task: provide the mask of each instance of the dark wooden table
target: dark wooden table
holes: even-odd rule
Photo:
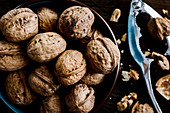
[[[98,112],[101,113],[105,112],[108,113],[113,113],[118,112],[117,109],[116,104],[123,96],[129,94],[127,93],[135,91],[134,92],[138,93],[138,100],[142,103],[148,103],[152,106],[153,106],[151,101],[148,95],[146,87],[139,67],[135,62],[131,56],[128,47],[127,39],[126,42],[124,42],[119,46],[120,50],[124,50],[124,53],[121,54],[121,63],[123,63],[121,70],[127,70],[129,66],[129,65],[133,65],[133,68],[137,70],[140,75],[140,79],[137,81],[122,82],[122,77],[120,73],[118,79],[115,89],[102,107]],[[88,5],[94,9],[100,14],[104,17],[104,19],[108,22],[114,33],[116,37],[116,39],[120,39],[124,33],[127,33],[128,13],[129,15],[130,4],[131,0],[78,0]],[[8,11],[25,2],[29,0],[0,0],[0,16],[1,16]],[[162,9],[166,9],[170,11],[170,0],[142,0],[144,1],[152,7],[162,15]],[[118,23],[112,22],[109,21],[109,20],[111,16],[112,12],[115,8],[117,8],[121,9],[121,16]],[[0,102],[0,112],[4,113],[9,112],[2,102],[1,104]],[[165,106],[164,111],[166,113],[170,113],[170,108],[166,107]],[[124,112],[129,112],[128,110]],[[170,17],[170,15],[167,16]]]

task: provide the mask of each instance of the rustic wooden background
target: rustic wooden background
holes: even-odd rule
[[[130,4],[131,0],[78,0],[88,5],[94,9],[100,14],[102,15],[104,19],[108,22],[114,33],[116,37],[116,39],[120,39],[124,33],[127,33],[127,27],[128,17],[130,6]],[[148,95],[144,81],[141,74],[140,76],[140,80],[135,82],[134,81],[126,82],[122,82],[121,78],[122,80],[121,74],[118,78],[118,82],[117,82],[115,90],[112,93],[104,105],[99,112],[100,113],[106,112],[107,113],[113,113],[117,112],[116,103],[118,101],[126,94],[127,95],[128,93],[133,91],[138,93],[138,100],[142,103],[148,103],[152,106],[153,106]],[[131,56],[129,52],[127,41],[119,46],[120,50],[124,50],[124,54],[123,52],[122,55],[121,63],[123,63],[122,70],[126,70],[127,66],[128,67],[131,63],[135,69],[140,73],[141,73],[140,69],[134,61]],[[1,16],[8,11],[25,2],[29,0],[0,0],[0,16]],[[170,11],[170,0],[142,0],[144,1],[152,7],[162,15],[162,9],[166,9]],[[112,22],[109,21],[109,20],[111,16],[112,12],[115,8],[120,8],[122,13],[118,23]],[[5,104],[0,103],[0,112],[4,113],[9,112],[5,106],[3,105]],[[164,108],[163,108],[165,113],[170,113],[170,108],[166,107]],[[129,112],[128,110],[125,112]],[[170,17],[170,15],[167,16]]]

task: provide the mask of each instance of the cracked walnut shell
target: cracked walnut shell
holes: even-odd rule
[[[24,49],[24,47],[18,43],[14,43],[8,42],[4,40],[1,40],[0,43],[0,70],[7,71],[13,71],[18,70],[22,68],[28,64],[30,60],[29,59],[25,52],[24,51],[23,47]]]
[[[27,46],[27,53],[28,55],[31,59],[40,63],[44,62],[48,62],[54,59],[55,58],[66,49],[66,42],[63,37],[58,34],[54,32],[45,32],[47,33],[42,33],[38,34],[32,39],[30,41]]]
[[[58,14],[52,10],[48,8],[44,7],[40,8],[39,8],[37,12],[37,13],[39,20],[39,25],[42,30],[47,31],[53,31],[53,30],[56,25],[57,20],[58,18]]]
[[[65,51],[61,56],[60,55],[56,63],[54,71],[56,76],[57,76],[59,82],[62,84],[67,85],[65,86],[75,84],[77,82],[85,75],[86,71],[86,62],[84,58],[83,59],[83,54],[80,52],[76,50],[69,50]]]
[[[65,98],[66,105],[69,107],[69,111],[71,112],[80,113],[86,113],[90,111],[94,106],[95,98],[94,93],[94,89],[91,87],[89,87],[85,84],[78,84],[76,85],[75,85],[73,89],[70,92]]]
[[[108,38],[98,38],[96,39],[91,41],[87,44],[86,51],[86,56],[89,64],[92,69],[96,72],[106,74],[111,73],[113,69],[117,66],[119,61],[120,61],[120,52],[117,46]]]
[[[15,104],[23,105],[27,105],[31,103],[35,100],[36,96],[35,95],[30,88],[27,82],[27,80],[25,76],[25,72],[23,71],[15,71],[17,72],[13,72],[8,75],[6,79],[5,84],[6,92],[10,100]]]
[[[20,8],[18,9],[14,9],[10,11],[1,17],[0,22],[0,28],[3,34],[8,41],[13,42],[18,42],[29,39],[30,38],[36,34],[38,33],[38,18],[37,14],[34,13],[31,9],[27,8]]]
[[[166,18],[154,18],[150,19],[150,20],[147,25],[148,29],[148,30],[153,37],[157,39],[164,40],[164,36],[165,37],[170,35],[170,20],[165,17]]]
[[[34,91],[39,94],[45,96],[49,96],[53,94],[60,86],[61,85],[56,85],[54,82],[53,76],[49,71],[47,67],[43,65],[44,66],[41,66],[34,70],[30,75],[28,79],[29,84]]]
[[[94,21],[94,16],[92,12],[91,12],[89,8],[85,7],[77,6],[73,6],[63,11],[59,18],[58,27],[60,31],[61,32],[68,37],[72,39],[81,39],[87,35],[90,30],[92,25]]]

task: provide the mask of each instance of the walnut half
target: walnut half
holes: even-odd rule
[[[158,60],[158,65],[164,70],[169,70],[170,69],[169,65],[169,61],[168,60],[164,55],[154,52],[152,52],[152,56],[157,62]]]

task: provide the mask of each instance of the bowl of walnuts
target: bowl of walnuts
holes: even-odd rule
[[[104,19],[95,11],[89,7],[79,2],[73,0],[55,1],[45,1],[38,0],[34,1],[30,1],[21,5],[16,8],[9,11],[0,18],[0,29],[3,37],[0,41],[0,64],[1,76],[0,81],[2,84],[0,87],[0,98],[12,112],[39,112],[43,113],[50,112],[95,112],[102,106],[114,88],[118,75],[119,70],[120,52],[117,45],[115,37],[111,29]]]

